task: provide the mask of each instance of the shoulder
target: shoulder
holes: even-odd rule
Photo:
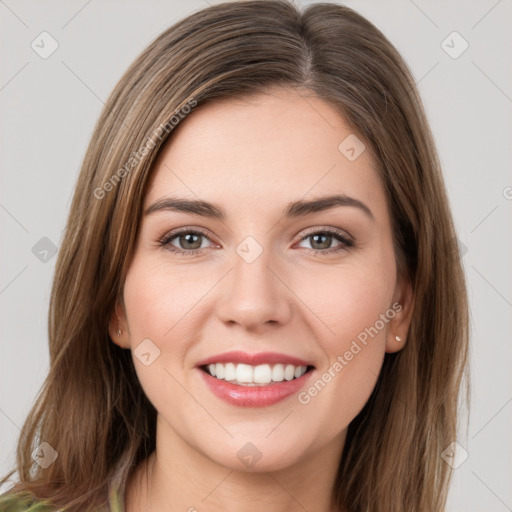
[[[8,492],[0,495],[0,512],[60,512],[60,510],[46,500],[36,498],[30,491],[22,491],[20,492]],[[124,497],[122,491],[124,485],[110,485],[108,505],[107,503],[101,508],[95,508],[94,511],[113,512],[124,512]]]
[[[38,500],[32,495],[26,492],[25,493],[12,495],[6,494],[0,496],[0,512],[52,512],[56,509],[48,505],[46,501]]]

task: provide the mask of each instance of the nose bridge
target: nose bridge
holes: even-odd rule
[[[288,293],[286,288],[275,275],[274,267],[278,267],[272,249],[261,244],[252,236],[248,236],[238,244],[233,255],[231,277],[227,280],[225,293],[218,310],[223,322],[235,322],[248,328],[252,328],[269,323],[283,323],[288,320],[291,311]]]

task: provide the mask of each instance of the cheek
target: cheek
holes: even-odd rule
[[[174,348],[180,339],[184,339],[183,330],[194,316],[194,309],[200,306],[201,299],[208,291],[214,283],[211,272],[203,271],[199,268],[191,272],[179,266],[173,266],[148,258],[141,258],[134,261],[127,276],[124,289],[124,298],[131,337],[133,346],[138,339],[150,338],[158,345],[162,345],[172,339]]]
[[[166,409],[164,396],[177,402],[189,399],[174,378],[183,381],[183,371],[190,366],[190,348],[201,335],[202,324],[204,320],[206,299],[209,292],[219,279],[206,265],[189,266],[169,264],[163,257],[157,258],[139,253],[134,259],[127,275],[124,288],[124,299],[134,363],[140,382],[147,396],[160,411]],[[153,362],[146,366],[138,356],[142,347],[142,342],[149,346],[149,352],[157,354]]]
[[[375,324],[379,319],[381,314],[385,314],[390,307],[394,289],[394,277],[393,266],[364,265],[319,271],[310,285],[301,284],[297,295],[307,297],[307,304],[319,320],[318,334],[319,338],[324,340],[326,348],[330,355],[344,348],[353,339]],[[382,338],[385,333],[387,325],[382,326],[380,321],[378,326],[382,332]]]
[[[204,280],[196,273],[193,281],[179,268],[174,268],[152,258],[138,255],[133,261],[126,278],[124,289],[124,299],[133,360],[138,379],[147,397],[159,412],[169,410],[169,403],[181,407],[189,398],[177,381],[182,381],[181,372],[190,342],[191,321],[195,305],[208,288],[208,279]],[[149,353],[149,358],[138,357],[143,353]]]
[[[308,305],[322,321],[313,321],[316,337],[325,355],[325,364],[319,369],[317,378],[298,398],[308,411],[316,410],[321,415],[326,414],[322,423],[327,426],[333,436],[341,428],[345,428],[361,410],[372,392],[378,377],[385,354],[385,343],[389,322],[393,315],[389,311],[394,290],[394,261],[392,256],[384,261],[375,259],[373,264],[355,265],[317,274],[315,279],[316,287],[309,287]],[[307,292],[304,287],[298,294]]]

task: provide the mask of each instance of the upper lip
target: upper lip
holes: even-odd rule
[[[197,363],[197,366],[203,366],[216,363],[242,363],[254,366],[265,364],[290,364],[296,366],[314,366],[310,363],[297,357],[284,354],[271,352],[249,353],[241,351],[230,351],[224,353],[212,356],[202,360]]]

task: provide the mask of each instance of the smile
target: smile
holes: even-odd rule
[[[196,368],[207,388],[212,394],[228,404],[243,407],[266,407],[277,403],[299,392],[312,377],[316,369],[309,361],[289,355],[269,352],[257,353],[249,353],[241,351],[231,351],[209,357],[196,363]]]
[[[219,380],[223,380],[235,385],[242,386],[261,386],[279,383],[285,381],[291,381],[299,378],[313,368],[310,366],[297,366],[290,364],[276,364],[272,365],[268,364],[263,364],[255,366],[239,363],[228,362],[205,365],[201,368],[211,376]]]

